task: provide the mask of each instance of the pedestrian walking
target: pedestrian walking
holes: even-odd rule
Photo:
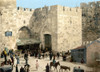
[[[54,55],[53,62],[54,66],[56,62],[55,57]]]
[[[16,63],[16,72],[18,72],[18,65]]]
[[[50,51],[49,57],[51,61],[52,59],[52,53]]]
[[[14,64],[14,54],[13,49],[9,51],[10,56],[13,66]]]
[[[24,56],[24,58],[26,62],[25,62],[27,66],[28,62],[28,53],[25,53]]]
[[[13,64],[16,68],[17,60],[15,56],[14,55],[14,64]]]
[[[29,70],[30,66],[27,67],[27,72],[31,71],[30,70],[30,68]]]
[[[20,54],[16,55],[17,64],[19,64],[19,55]]]
[[[40,59],[41,55],[42,54],[38,53],[38,59]]]
[[[39,64],[38,65],[38,60],[36,60],[36,70],[38,70]]]
[[[12,61],[10,57],[9,62],[9,64],[12,65]]]
[[[5,61],[5,65],[7,62],[7,53],[5,49],[3,52],[3,53]]]
[[[58,51],[57,53],[57,59],[58,57],[58,60],[60,55]]]
[[[81,62],[82,63],[84,63],[84,59],[82,57]]]
[[[46,68],[46,72],[49,72],[49,66],[47,62]]]

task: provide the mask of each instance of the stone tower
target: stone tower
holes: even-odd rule
[[[81,13],[82,13],[80,8],[71,8],[58,5],[53,5],[55,6],[46,7],[35,9],[33,15],[31,16],[33,16],[31,20],[32,20],[32,22],[30,26],[31,27],[33,28],[30,28],[34,36],[35,34],[39,37],[40,36],[41,43],[43,46],[43,48],[48,48],[49,51],[50,47],[51,47],[53,51],[57,51],[61,52],[62,51],[66,51],[77,47],[81,45],[82,41],[82,24],[81,20],[82,18]]]
[[[16,9],[16,0],[0,0],[0,47],[1,45],[0,54],[4,47],[4,45],[6,45],[5,41],[4,44],[3,42],[5,39],[5,35],[4,37],[5,31],[6,26],[9,26],[9,24],[6,24],[9,23],[13,23],[9,20],[11,22],[8,22],[5,23],[6,20],[7,22],[7,17],[8,19],[11,18],[12,18],[12,21],[15,21],[13,20],[14,18],[10,15],[12,15],[16,12],[13,11]],[[11,27],[12,26],[10,26],[10,27]]]
[[[0,0],[0,7],[11,8],[15,8],[16,6],[16,0]]]

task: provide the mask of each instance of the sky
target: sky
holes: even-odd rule
[[[17,0],[17,7],[30,8],[34,9],[39,8],[46,6],[56,5],[60,5],[69,7],[73,7],[80,6],[80,3],[85,2],[86,3],[96,1],[94,2],[99,1],[100,1],[100,0]]]

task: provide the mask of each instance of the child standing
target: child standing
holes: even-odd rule
[[[38,60],[36,60],[36,70],[38,70],[39,64],[38,65]]]

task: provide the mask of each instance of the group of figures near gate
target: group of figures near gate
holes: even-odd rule
[[[17,67],[20,62],[19,59],[19,54],[18,53],[14,53],[13,49],[9,50],[6,48],[2,51],[0,58],[4,58],[4,61],[1,62],[0,67],[0,71],[3,72],[7,72],[4,70],[8,70],[8,72],[11,72],[13,70],[13,66],[14,67],[18,68]],[[10,67],[6,69],[5,68],[5,67]],[[10,57],[10,58],[9,59],[9,57]]]
[[[44,60],[44,58],[49,56],[49,59],[52,60],[49,65],[49,63],[48,62],[45,68],[47,69],[44,71],[48,72],[51,72],[51,67],[54,67],[54,70],[58,71],[61,72],[59,71],[63,72],[64,71],[60,71],[63,70],[67,71],[65,70],[69,71],[68,70],[70,71],[70,67],[61,65],[60,64],[59,60],[58,62],[56,62],[56,58],[57,56],[58,60],[61,55],[62,54],[62,58],[64,62],[64,60],[66,55],[70,55],[69,51],[64,54],[65,53],[59,53],[58,51],[55,55],[52,51],[47,52],[43,51],[37,51],[31,52],[25,51],[24,56],[25,61],[25,65],[22,67],[20,69],[20,72],[24,72],[29,72],[30,70],[30,65],[28,63],[28,59],[29,61],[28,56],[31,55],[29,56],[34,56],[34,57],[39,59],[43,58]],[[4,58],[5,61],[1,63],[1,66],[7,65],[11,65],[12,67],[12,71],[14,66],[16,69],[15,68],[16,72],[19,72],[18,70],[19,70],[18,68],[20,67],[18,67],[20,63],[20,57],[19,59],[20,54],[16,52],[15,52],[12,50],[7,51],[6,48],[1,54],[1,58]],[[38,65],[38,60],[36,60],[36,64],[34,65],[36,65],[36,69],[38,70],[39,64]],[[7,59],[7,56],[10,56],[10,59]],[[60,70],[57,69],[58,66],[60,66]]]

